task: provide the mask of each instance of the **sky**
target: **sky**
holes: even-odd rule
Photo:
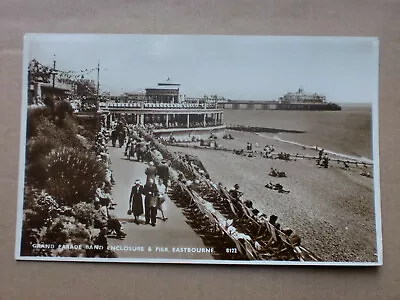
[[[52,66],[55,57],[57,69],[71,71],[96,68],[100,61],[100,91],[110,91],[112,95],[141,90],[155,86],[169,77],[171,82],[181,83],[180,92],[188,97],[201,97],[206,94],[214,94],[235,100],[274,100],[288,92],[296,92],[300,86],[307,92],[325,95],[328,101],[339,103],[371,103],[377,100],[378,92],[379,45],[377,39],[366,37],[282,37],[260,36],[218,36],[196,35],[112,35],[32,34],[25,37],[24,51],[28,60],[35,59],[45,65]],[[98,74],[94,72],[85,77],[96,80]]]

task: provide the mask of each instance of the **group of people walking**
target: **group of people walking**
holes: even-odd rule
[[[136,224],[140,224],[139,218],[144,212],[145,218],[145,224],[149,224],[154,227],[156,223],[158,211],[161,211],[162,220],[165,221],[168,219],[166,215],[166,208],[169,198],[166,192],[167,190],[169,178],[169,172],[167,162],[163,161],[156,167],[153,161],[150,161],[148,166],[145,171],[146,177],[146,182],[143,186],[139,179],[137,179],[131,189],[129,200],[129,205],[128,214],[134,216],[134,220]],[[144,197],[144,206],[143,203],[143,195]]]

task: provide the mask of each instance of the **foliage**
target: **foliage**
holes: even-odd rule
[[[90,244],[90,230],[94,225],[97,211],[92,203],[97,186],[105,180],[106,170],[104,164],[96,159],[96,155],[88,150],[94,143],[95,133],[89,130],[72,115],[73,111],[69,103],[55,100],[49,98],[45,107],[29,108],[27,114],[26,173],[23,220],[21,243],[21,255],[48,256],[56,255],[73,257],[85,255],[85,251],[77,249],[46,249],[33,247],[34,244],[48,244],[57,246],[59,244]]]
[[[94,216],[96,215],[97,211],[95,208],[93,203],[92,203],[81,202],[76,204],[72,207],[72,211],[74,216],[76,220],[83,224],[87,226],[93,226],[94,224]]]
[[[29,80],[32,81],[37,81],[49,83],[50,82],[50,78],[52,74],[52,69],[39,63],[37,60],[33,59],[29,64],[28,68],[29,72]]]
[[[83,224],[80,223],[72,216],[59,215],[48,227],[44,235],[43,240],[44,244],[49,244],[62,245],[69,244],[86,244],[90,242],[90,233]]]
[[[90,96],[95,95],[97,90],[95,82],[92,80],[86,79],[82,79],[76,82],[76,92],[78,96],[86,96],[86,97]]]
[[[74,125],[76,127],[72,120],[65,123],[63,128],[60,128],[53,123],[49,118],[42,114],[31,115],[32,119],[31,123],[35,124],[34,134],[27,140],[26,151],[26,179],[28,184],[35,184],[39,187],[43,187],[46,179],[45,169],[46,163],[47,165],[46,157],[50,152],[63,146],[79,149],[83,149],[84,148],[81,142],[75,133]]]
[[[61,101],[57,103],[54,110],[54,118],[60,127],[61,126],[64,124],[64,120],[65,120],[67,116],[72,116],[73,112],[73,109],[70,103],[65,101]]]
[[[52,223],[53,219],[61,213],[65,213],[66,209],[59,206],[55,200],[49,195],[43,191],[26,187],[24,193],[24,209],[21,244],[21,253],[24,255],[37,255],[41,256],[46,255],[50,255],[50,249],[36,249],[31,246],[34,244],[38,244],[42,242],[42,237],[47,226]]]
[[[37,129],[37,128],[42,122],[42,121],[51,117],[52,112],[51,112],[50,108],[46,107],[39,107],[35,108],[28,108],[27,115],[27,133],[26,138],[28,139],[38,134]]]
[[[71,206],[79,202],[92,202],[94,198],[96,187],[105,180],[106,169],[104,165],[97,160],[95,156],[81,150],[72,148],[62,148],[51,152],[46,158],[46,166],[44,174],[47,179],[45,183],[45,190],[50,194],[55,197],[60,204]]]
[[[90,243],[91,237],[90,232],[87,228],[93,224],[93,220],[90,216],[94,211],[94,206],[84,203],[79,204],[71,208],[67,206],[62,206],[57,203],[53,197],[43,191],[26,187],[25,190],[24,215],[23,220],[21,246],[21,253],[24,255],[46,256],[53,255],[52,249],[39,249],[32,246],[35,244],[43,244],[54,245],[57,249],[57,245],[74,244],[86,244]]]

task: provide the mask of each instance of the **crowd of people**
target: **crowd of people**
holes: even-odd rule
[[[103,126],[95,138],[94,151],[97,155],[97,159],[102,162],[106,169],[105,181],[100,183],[96,189],[94,205],[97,212],[96,225],[100,230],[97,240],[104,244],[106,240],[107,235],[111,234],[115,234],[116,238],[121,239],[125,238],[126,234],[122,229],[122,225],[115,214],[111,212],[118,203],[115,203],[111,194],[112,187],[115,183],[111,169],[111,162],[107,146],[110,139],[110,134]]]
[[[167,189],[171,184],[171,161],[164,159],[159,160],[154,159],[157,150],[153,140],[147,139],[141,135],[141,131],[134,128],[136,127],[123,124],[118,124],[119,129],[113,128],[118,133],[123,132],[121,140],[118,145],[121,149],[124,145],[123,153],[129,158],[132,157],[139,161],[142,161],[148,164],[145,172],[146,180],[143,184],[139,178],[135,180],[132,186],[128,202],[128,215],[132,215],[133,221],[137,224],[148,224],[155,227],[157,223],[157,213],[161,214],[161,220],[167,221],[167,205],[170,200],[167,193]],[[252,218],[261,224],[264,222],[268,222],[283,233],[292,238],[294,243],[300,244],[300,238],[295,235],[292,236],[293,231],[288,228],[281,229],[280,225],[277,221],[277,216],[273,215],[269,218],[254,207],[252,201],[242,199],[243,195],[237,183],[233,189],[229,190],[229,194],[235,207],[239,213],[244,206],[248,214],[249,212]],[[179,172],[178,181],[182,182],[190,189],[199,193],[204,189],[204,181],[216,188],[220,187],[212,182],[204,167],[199,165],[188,156],[178,157],[183,163],[191,168],[193,174],[197,174],[198,178],[191,180],[187,180],[182,172]],[[104,200],[100,201],[100,210],[107,211],[108,221],[108,231],[112,230],[116,232],[117,237],[123,238],[125,236],[117,219],[112,216],[109,212],[115,204],[113,204],[112,199],[104,190],[104,185],[100,189],[103,193],[100,199],[109,198],[108,205],[102,205]],[[270,188],[283,193],[290,192],[283,189],[282,185],[269,183]],[[276,175],[283,173],[272,168],[270,172],[275,172]],[[151,133],[151,128],[143,128],[147,133]],[[112,131],[108,138],[112,141],[114,135]],[[267,145],[270,152],[274,151],[272,146]],[[262,235],[267,233],[264,232],[257,238],[262,239]],[[142,147],[145,155],[141,154],[142,150],[138,151]]]
[[[322,167],[324,168],[328,168],[329,166],[329,159],[327,153],[324,153],[324,149],[320,149],[319,148],[318,153],[317,165]],[[348,165],[347,166],[348,168]]]
[[[173,195],[178,191],[178,197],[180,188],[176,189],[178,183],[185,185],[191,193],[192,197],[197,194],[201,197],[206,197],[201,200],[203,205],[207,206],[207,201],[215,202],[217,206],[227,198],[222,190],[226,190],[221,183],[216,184],[211,180],[209,175],[202,164],[198,164],[196,159],[188,155],[180,155],[168,153],[168,149],[161,143],[157,143],[157,139],[153,139],[156,141],[155,145],[169,160],[175,171],[178,171],[177,180],[173,180],[173,183],[171,191]],[[243,195],[237,183],[227,194],[234,207],[230,206],[231,208],[225,206],[225,209],[235,211],[237,219],[233,218],[234,224],[238,224],[244,219],[240,216],[250,216],[251,220],[255,222],[261,227],[260,231],[252,231],[251,236],[245,238],[251,238],[250,243],[263,252],[266,248],[264,240],[270,230],[266,224],[269,223],[282,233],[286,235],[290,242],[295,246],[300,246],[300,238],[289,228],[281,228],[279,223],[276,222],[277,216],[272,216],[269,218],[254,207],[251,200],[243,199]],[[212,200],[207,200],[211,191],[215,192],[217,196]],[[186,203],[191,207],[195,207],[193,202]],[[151,135],[147,135],[147,140],[152,140]],[[243,226],[247,226],[248,222],[244,221]],[[254,237],[260,238],[259,243]],[[269,238],[271,241],[271,232]],[[242,233],[241,236],[246,234]]]
[[[146,181],[144,186],[138,178],[132,187],[129,199],[129,204],[128,215],[133,215],[135,224],[141,224],[140,218],[144,212],[145,224],[149,224],[154,227],[156,224],[158,212],[161,212],[161,220],[167,221],[167,204],[169,201],[167,190],[169,183],[169,167],[166,161],[163,161],[156,166],[155,166],[153,161],[150,161],[145,171],[146,177]],[[143,205],[143,196],[144,198],[144,208]]]
[[[246,200],[242,199],[244,194],[240,190],[239,184],[235,184],[233,188],[229,190],[229,194],[232,198],[236,209],[243,214],[242,205],[238,205],[239,203],[244,205],[246,209],[248,209],[251,214],[251,217],[255,219],[258,223],[262,225],[266,222],[273,226],[287,236],[292,243],[297,246],[300,245],[300,237],[296,235],[292,236],[293,230],[289,228],[281,228],[281,224],[277,222],[278,218],[276,215],[272,215],[269,217],[264,213],[261,212],[257,209],[253,207],[253,202],[250,200]],[[270,234],[264,227],[264,230],[260,230],[261,234],[255,238],[255,242],[263,240],[266,238],[270,239],[270,236],[266,236],[267,234],[270,235]],[[258,243],[256,243],[256,250],[261,250],[261,245]]]
[[[187,123],[186,121],[182,122],[174,121],[176,122],[169,122],[168,125],[166,123],[156,122],[147,123],[145,126],[147,129],[153,129],[151,130],[157,129],[178,128],[185,128],[187,127]],[[189,128],[214,127],[212,126],[221,125],[223,124],[221,122],[215,123],[215,121],[206,121],[206,123],[202,122],[190,121],[189,124]]]
[[[143,184],[140,179],[136,179],[132,186],[129,201],[128,215],[132,215],[135,223],[139,225],[143,223],[141,219],[144,214],[144,224],[149,224],[156,227],[157,215],[159,211],[161,214],[161,220],[167,221],[167,204],[169,200],[167,189],[170,183],[169,165],[167,160],[163,159],[161,154],[157,151],[152,143],[146,141],[137,130],[136,125],[127,125],[122,122],[118,122],[115,127],[111,131],[111,141],[113,146],[117,147],[116,143],[118,139],[118,147],[124,149],[123,152],[129,161],[132,158],[139,162],[149,163],[145,171],[146,180]],[[143,128],[147,131],[151,131],[152,127],[147,126]]]
[[[277,222],[278,218],[275,214],[269,217],[264,213],[253,207],[253,201],[243,198],[244,194],[240,189],[239,184],[236,184],[227,192],[231,200],[238,219],[241,219],[244,215],[248,215],[259,224],[261,225],[260,230],[256,233],[251,234],[255,237],[253,241],[255,247],[258,251],[270,246],[272,242],[271,234],[266,226],[267,222],[288,237],[289,241],[295,246],[299,246],[301,241],[300,236],[293,234],[293,230],[289,228],[281,228],[281,224]],[[195,180],[186,180],[184,175],[181,173],[178,178],[178,180],[187,186],[191,190],[201,194],[201,192],[207,189],[206,185],[212,186],[216,190],[225,188],[220,184],[215,184],[210,178],[208,174],[202,175],[202,180],[197,179]],[[228,233],[232,233],[234,230],[233,226],[233,220],[227,220],[226,228]],[[269,241],[269,245],[262,245],[261,241],[265,240]],[[250,236],[246,235],[242,236],[249,240],[251,240]],[[233,228],[231,231],[230,228]]]

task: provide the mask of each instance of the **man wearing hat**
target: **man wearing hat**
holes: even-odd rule
[[[169,168],[167,164],[166,160],[162,160],[160,164],[156,167],[157,174],[162,181],[166,188],[168,187],[169,173]]]
[[[131,212],[134,216],[135,223],[139,224],[138,221],[139,216],[143,214],[143,207],[142,194],[144,193],[143,188],[139,179],[137,179],[132,187],[130,196],[129,201],[129,208]]]
[[[157,170],[155,166],[153,161],[150,161],[149,164],[150,165],[146,168],[145,173],[147,177],[146,179],[146,183],[148,183],[150,179],[152,179],[154,184],[155,180],[155,179],[157,172]]]
[[[159,196],[157,185],[156,186],[155,181],[153,178],[149,178],[148,182],[144,185],[143,189],[145,197],[145,214],[146,224],[150,224],[154,227],[156,224],[157,208],[157,204],[158,194]]]

